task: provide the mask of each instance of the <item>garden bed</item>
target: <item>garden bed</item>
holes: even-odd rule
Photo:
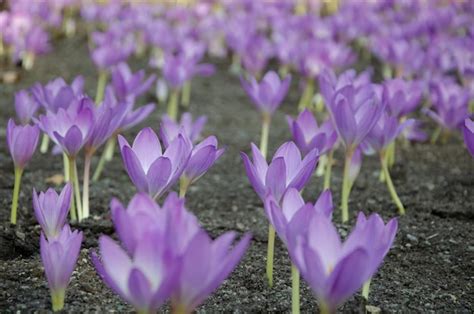
[[[393,247],[373,280],[367,309],[364,299],[356,295],[340,309],[345,312],[359,312],[365,309],[393,312],[470,312],[474,306],[473,280],[474,242],[473,228],[474,212],[474,162],[464,148],[461,139],[456,136],[443,145],[415,144],[409,147],[399,147],[393,178],[400,196],[407,209],[407,215],[399,219],[399,230]],[[193,82],[191,112],[195,115],[207,114],[208,120],[204,134],[215,134],[227,150],[215,166],[188,191],[187,207],[196,214],[204,227],[214,237],[228,230],[249,231],[254,235],[250,248],[232,275],[198,310],[205,312],[289,312],[291,307],[290,263],[284,246],[277,240],[275,264],[275,286],[269,290],[265,276],[265,265],[268,223],[260,201],[248,182],[239,151],[250,151],[250,142],[258,142],[260,118],[239,85],[238,78],[228,73],[228,64],[218,64],[216,75],[210,78],[196,78]],[[34,218],[31,199],[32,189],[43,190],[54,184],[46,181],[63,172],[61,156],[43,155],[37,152],[25,172],[21,188],[18,227],[9,225],[10,206],[13,184],[13,166],[7,150],[4,131],[8,118],[13,116],[13,93],[38,81],[44,83],[60,75],[69,82],[77,74],[85,75],[87,92],[94,93],[97,72],[89,59],[85,38],[56,41],[53,53],[40,58],[31,72],[22,72],[19,83],[0,85],[0,202],[0,312],[50,310],[49,291],[39,256],[39,226]],[[98,277],[90,259],[90,252],[95,250],[100,234],[114,234],[108,205],[113,196],[127,203],[136,191],[123,168],[118,152],[112,162],[107,165],[101,181],[91,185],[91,218],[72,227],[84,230],[85,238],[80,257],[67,293],[65,308],[66,312],[107,311],[129,311],[133,310],[111,292]],[[381,213],[385,220],[396,215],[396,211],[385,185],[378,181],[378,158],[364,158],[361,173],[356,182],[350,200],[350,225],[338,225],[343,235],[349,230],[358,211]],[[298,89],[294,85],[281,111],[276,114],[270,132],[270,153],[290,137],[284,114],[297,114]],[[315,312],[318,304],[302,280],[301,312]],[[332,188],[336,205],[340,199],[342,156],[336,155],[337,163],[334,170]],[[305,200],[315,200],[322,189],[322,179],[314,177],[304,191]],[[164,107],[160,105],[144,124],[157,130]],[[125,135],[129,140],[141,127],[137,128]],[[340,211],[335,209],[334,221],[340,222]],[[153,100],[151,93],[143,102]]]

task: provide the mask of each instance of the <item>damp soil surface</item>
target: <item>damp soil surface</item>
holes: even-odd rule
[[[393,179],[408,213],[399,219],[399,229],[395,243],[373,281],[368,303],[358,293],[339,309],[344,312],[460,312],[472,312],[474,305],[474,192],[474,162],[465,150],[460,137],[455,135],[445,144],[420,143],[398,148],[396,165],[393,169]],[[206,114],[208,118],[205,135],[215,134],[227,149],[220,161],[189,190],[186,206],[196,214],[204,227],[213,237],[230,230],[253,233],[253,240],[246,255],[229,279],[199,308],[198,312],[220,313],[289,312],[291,307],[290,263],[284,246],[277,240],[275,264],[275,284],[270,290],[264,277],[268,226],[260,201],[248,183],[239,153],[250,151],[250,143],[259,141],[260,118],[240,86],[238,78],[228,73],[228,63],[218,61],[216,75],[210,78],[197,78],[193,83],[191,111],[194,115]],[[20,79],[16,84],[0,84],[0,312],[43,312],[51,308],[48,289],[39,255],[39,227],[34,219],[31,200],[32,189],[43,190],[52,185],[51,178],[62,173],[62,160],[60,156],[36,153],[23,176],[20,198],[18,224],[15,228],[8,223],[13,185],[13,167],[6,147],[5,130],[7,119],[13,115],[13,94],[37,81],[44,83],[60,75],[70,82],[79,73],[86,77],[86,90],[94,96],[97,73],[89,59],[85,37],[55,41],[54,51],[39,59],[31,72],[20,71]],[[90,261],[90,253],[96,249],[100,234],[114,235],[108,204],[114,196],[126,204],[136,192],[123,168],[120,156],[117,152],[113,161],[107,165],[102,179],[91,187],[91,218],[72,227],[83,230],[85,237],[79,261],[67,292],[65,312],[128,312],[133,310],[109,290],[99,279]],[[379,182],[379,163],[376,157],[366,157],[352,192],[350,201],[351,219],[348,225],[337,224],[343,237],[349,232],[358,211],[380,213],[386,221],[397,214],[384,183]],[[271,128],[269,145],[271,153],[290,136],[284,114],[295,114],[299,88],[295,83],[281,110],[275,115]],[[317,312],[317,302],[302,279],[301,312]],[[342,156],[338,152],[332,184],[335,203],[339,204],[341,180]],[[129,140],[145,125],[158,129],[160,115],[166,110],[160,104],[143,125],[125,134]],[[322,179],[314,176],[303,194],[308,201],[316,199],[322,188]],[[146,66],[146,60],[133,60],[132,64],[135,69]],[[152,92],[139,102],[153,101]],[[341,221],[338,208],[333,216],[336,222]]]

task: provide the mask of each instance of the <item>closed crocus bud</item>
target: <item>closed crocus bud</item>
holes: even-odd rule
[[[145,71],[141,70],[135,73],[132,72],[129,66],[125,63],[120,63],[112,69],[111,74],[111,85],[118,99],[122,101],[128,99],[133,100],[144,93],[150,88],[154,81],[156,77],[155,75],[152,75],[145,80]]]
[[[221,156],[224,152],[224,149],[218,149],[218,142],[216,136],[209,136],[193,148],[190,159],[188,161],[183,175],[188,181],[189,179],[190,184],[198,180]]]
[[[397,78],[397,79],[388,80],[384,82],[384,84],[388,91],[387,108],[391,114],[399,119],[404,116],[414,111],[420,104],[422,97],[422,87],[420,82],[414,81],[406,81],[402,79]]]
[[[393,243],[397,229],[397,222],[394,218],[385,225],[380,217],[375,214],[367,219],[359,214],[357,225],[346,241],[342,243],[336,228],[328,217],[322,213],[316,213],[312,218],[306,233],[301,234],[297,229],[295,236],[288,234],[288,248],[291,258],[319,301],[321,312],[326,313],[333,313],[341,304],[362,287],[365,282],[374,275]]]
[[[253,158],[253,164],[246,154],[242,152],[241,156],[244,162],[246,172],[249,180],[252,186],[261,199],[265,201],[268,190],[279,203],[287,189],[292,187],[301,191],[311,177],[319,158],[318,150],[314,149],[307,154],[303,160],[301,154],[296,145],[292,142],[287,142],[282,145],[274,155],[270,164],[268,164],[258,148],[252,142],[251,146]]]
[[[45,193],[41,192],[37,194],[35,188],[33,191],[33,205],[36,218],[41,227],[44,234],[49,241],[56,239],[59,236],[62,229],[66,222],[67,216],[71,202],[71,197],[72,187],[69,183],[65,185],[59,196],[54,189],[50,188]]]
[[[29,123],[34,115],[35,115],[39,108],[39,104],[33,99],[27,91],[21,90],[15,94],[15,108],[16,114],[20,122],[24,125]]]
[[[64,305],[64,301],[66,290],[79,255],[83,236],[82,232],[76,231],[72,232],[69,225],[65,225],[57,238],[52,240],[47,240],[43,233],[41,234],[40,245],[41,260],[42,260],[49,287],[50,289],[53,311],[57,311],[62,309]]]
[[[198,117],[194,122],[191,113],[186,112],[181,115],[180,121],[178,122],[173,121],[168,115],[163,115],[162,118],[160,130],[160,135],[164,145],[167,147],[171,141],[175,139],[179,133],[184,133],[193,144],[197,142],[201,136],[201,133],[207,121],[207,117],[203,115],[203,116]]]
[[[338,138],[337,133],[332,125],[332,121],[327,121],[320,126],[319,127],[313,114],[308,109],[304,109],[298,116],[296,120],[288,116],[287,119],[293,139],[296,144],[303,154],[306,154],[313,149],[317,149],[320,155],[324,154],[334,146]]]
[[[325,190],[314,204],[309,203],[305,203],[299,191],[291,187],[282,198],[281,205],[275,200],[271,194],[267,195],[265,202],[265,210],[267,217],[284,243],[287,244],[287,233],[294,235],[295,232],[299,232],[303,233],[307,231],[308,226],[312,216],[316,213],[321,213],[330,219],[332,216],[333,208],[332,195],[330,190]]]
[[[273,71],[269,71],[263,78],[259,84],[253,76],[248,82],[241,77],[241,82],[242,86],[254,104],[260,112],[270,115],[272,115],[281,104],[288,91],[291,80],[291,76],[287,76],[284,80],[281,80],[277,73]]]
[[[120,136],[118,138],[124,164],[128,174],[138,191],[147,193],[154,198],[158,198],[171,188],[177,181],[185,169],[188,161],[191,155],[192,145],[184,136],[178,135],[163,152],[157,134],[150,128],[145,128],[139,132],[131,147],[124,137]]]
[[[470,119],[466,119],[464,125],[463,129],[464,141],[468,150],[470,154],[474,157],[474,121]]]
[[[209,237],[205,231],[200,230],[189,243],[182,257],[182,266],[179,279],[177,286],[172,295],[172,308],[175,313],[191,313],[215,290],[216,290],[235,268],[247,249],[251,238],[249,234],[244,235],[240,241],[232,248],[231,247],[236,236],[236,232],[228,232],[213,240]]]
[[[32,157],[36,149],[38,142],[40,131],[37,125],[33,125],[35,126],[27,125],[23,126],[19,125],[17,126],[11,118],[8,123],[6,132],[7,144],[12,158],[15,166],[15,168],[24,169],[26,165]]]

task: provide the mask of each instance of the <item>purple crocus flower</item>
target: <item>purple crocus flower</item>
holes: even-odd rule
[[[56,239],[52,240],[47,240],[42,232],[41,234],[40,245],[40,253],[51,294],[53,311],[57,311],[63,309],[66,289],[69,283],[71,275],[75,267],[76,262],[78,258],[83,237],[82,232],[76,231],[72,232],[69,225],[65,225]]]
[[[220,236],[216,239],[212,240],[207,233],[202,230],[200,230],[189,243],[185,252],[182,257],[182,265],[179,280],[176,288],[172,295],[172,307],[175,312],[180,313],[191,313],[225,280],[234,269],[247,249],[251,238],[247,233],[232,249],[231,246],[236,236],[236,232],[228,232]]]
[[[327,121],[319,127],[313,114],[308,109],[304,109],[298,116],[296,120],[287,115],[287,119],[293,139],[296,144],[303,154],[306,154],[313,149],[317,149],[320,155],[324,154],[328,151],[333,148],[338,138],[337,133],[334,128],[331,121]]]
[[[39,108],[39,104],[33,99],[27,91],[21,90],[15,94],[15,108],[16,114],[21,124],[28,124],[35,115]]]
[[[125,138],[119,135],[119,142],[125,167],[131,179],[138,191],[147,193],[152,197],[157,198],[164,194],[179,178],[184,171],[191,154],[192,145],[185,137],[180,134],[174,139],[163,153],[158,137],[154,131],[150,128],[146,128],[141,130],[135,139],[131,147]]]
[[[94,63],[99,69],[104,70],[109,69],[114,66],[118,64],[127,60],[129,56],[133,53],[133,46],[119,41],[120,40],[107,39],[91,51],[91,57]]]
[[[422,97],[422,87],[420,82],[412,81],[406,81],[402,79],[392,79],[384,82],[384,86],[386,87],[387,91],[387,108],[391,114],[399,119],[404,116],[414,111],[420,104]]]
[[[183,174],[183,179],[188,183],[186,184],[191,184],[198,180],[221,156],[225,150],[224,148],[218,149],[218,142],[216,136],[209,136],[197,145],[193,147],[191,155],[187,163],[186,168]]]
[[[46,191],[46,193],[41,192],[37,194],[35,189],[33,189],[33,205],[36,219],[41,226],[43,232],[49,241],[56,239],[60,234],[66,222],[67,216],[71,202],[72,187],[68,182],[58,196],[55,190],[51,188]]]
[[[474,157],[474,121],[470,119],[466,119],[464,125],[463,129],[464,141],[468,150],[470,154]]]
[[[319,300],[320,307],[322,312],[335,312],[337,308],[341,304],[361,287],[367,280],[373,276],[393,243],[397,229],[397,219],[392,219],[385,225],[382,219],[377,214],[373,214],[367,219],[363,213],[359,214],[356,226],[344,243],[342,243],[335,227],[327,216],[318,212],[312,217],[306,232],[302,234],[296,229],[294,234],[288,234],[288,249],[292,260]]]
[[[48,111],[55,113],[57,112],[59,108],[67,109],[71,103],[83,96],[84,78],[81,76],[77,76],[69,86],[62,78],[58,78],[49,82],[44,87],[39,83],[35,84],[31,89],[32,94],[37,103],[44,107]]]
[[[139,240],[133,253],[129,255],[117,243],[107,236],[101,236],[99,242],[99,247],[101,259],[93,252],[92,257],[96,269],[99,275],[110,288],[122,298],[132,305],[138,312],[151,313],[156,311],[170,296],[176,284],[180,264],[174,255],[168,254],[166,242],[163,234],[159,232],[148,232]]]
[[[170,88],[174,90],[177,90],[183,87],[184,83],[188,81],[197,75],[204,76],[211,76],[214,72],[214,67],[209,64],[198,64],[199,59],[188,57],[184,53],[175,55],[169,54],[165,56],[165,61],[163,69],[163,75]]]
[[[295,232],[299,232],[303,233],[307,231],[308,226],[312,216],[316,213],[323,213],[329,220],[332,216],[333,209],[332,194],[330,190],[325,190],[314,204],[309,203],[305,203],[299,191],[293,188],[289,188],[282,198],[281,203],[277,202],[271,194],[268,195],[265,201],[265,210],[267,217],[284,243],[287,244],[287,232],[293,236]]]
[[[335,93],[331,102],[326,105],[330,113],[339,137],[343,142],[348,150],[352,150],[362,142],[375,125],[384,111],[386,104],[386,100],[379,100],[374,90],[372,93],[366,91],[357,93],[353,86],[348,85]]]
[[[318,151],[314,149],[308,153],[304,159],[301,158],[301,154],[296,145],[292,142],[285,143],[276,151],[270,164],[268,164],[259,149],[252,143],[251,146],[253,158],[253,164],[245,153],[241,152],[241,156],[244,162],[246,172],[252,186],[261,199],[265,201],[268,190],[278,202],[280,201],[287,189],[292,187],[298,190],[302,190],[310,178],[315,168],[319,158]]]
[[[6,133],[7,144],[16,169],[17,168],[23,170],[32,157],[36,149],[38,142],[40,131],[38,126],[24,125],[26,126],[16,125],[13,120],[14,119],[10,119],[8,123]]]
[[[120,63],[112,69],[111,74],[111,81],[114,92],[120,102],[127,99],[134,99],[147,91],[151,86],[156,77],[155,75],[151,75],[150,77],[145,80],[145,71],[141,70],[135,73],[134,74],[126,63]]]
[[[161,123],[160,134],[162,140],[165,147],[169,146],[169,143],[176,138],[179,133],[184,133],[189,140],[195,144],[200,137],[207,120],[207,117],[203,115],[199,117],[194,121],[193,121],[191,113],[186,112],[181,115],[179,123],[174,121],[167,115],[163,115]]]
[[[288,91],[291,80],[291,76],[287,76],[283,81],[279,78],[278,74],[272,71],[266,73],[260,83],[257,82],[255,78],[251,77],[249,82],[241,78],[241,83],[243,88],[261,113],[266,114],[271,116],[281,104]]]
[[[38,126],[70,157],[75,157],[80,150],[87,142],[92,134],[94,121],[93,110],[93,102],[89,98],[85,97],[71,104],[68,109],[58,108],[60,109],[56,113],[48,111],[46,114],[39,117]]]

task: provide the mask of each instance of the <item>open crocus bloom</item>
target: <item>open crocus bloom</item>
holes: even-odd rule
[[[192,148],[191,156],[186,166],[186,168],[183,174],[186,179],[191,183],[196,181],[209,170],[209,169],[221,156],[225,150],[224,148],[218,149],[218,142],[216,136],[210,136]]]
[[[305,109],[298,115],[297,119],[294,119],[287,115],[287,119],[293,139],[303,154],[306,154],[313,149],[318,149],[320,155],[324,154],[333,147],[339,137],[333,126],[331,121],[328,120],[319,127],[315,118],[311,112],[307,109]]]
[[[314,149],[308,153],[302,161],[301,153],[293,142],[286,142],[278,149],[269,165],[259,150],[253,143],[251,144],[253,159],[253,164],[247,155],[242,152],[241,156],[244,162],[246,172],[250,182],[257,193],[264,202],[268,189],[278,202],[289,187],[293,187],[301,191],[311,177],[319,158],[318,151]]]
[[[287,93],[292,78],[288,76],[283,80],[280,79],[277,73],[270,71],[265,75],[260,83],[257,82],[255,78],[251,78],[250,83],[241,78],[241,83],[244,89],[258,109],[261,113],[273,114],[275,110],[279,107]]]
[[[163,152],[158,138],[155,132],[150,128],[145,128],[139,132],[131,147],[126,139],[119,135],[119,142],[124,164],[128,174],[138,191],[147,193],[152,197],[157,198],[164,194],[179,178],[183,172],[191,155],[192,145],[180,134],[172,141],[167,149]]]
[[[92,134],[94,124],[93,103],[90,99],[85,97],[78,101],[72,103],[67,110],[60,108],[57,113],[49,112],[44,115],[40,116],[38,125],[56,144],[60,146],[63,151],[69,156],[75,156],[86,143]]]
[[[68,182],[58,196],[54,189],[48,189],[45,193],[41,192],[37,194],[35,188],[33,191],[33,204],[35,216],[43,231],[47,239],[51,240],[58,237],[63,227],[66,222],[67,216],[71,202],[72,187]]]
[[[194,122],[191,114],[192,113],[186,112],[181,115],[180,121],[178,122],[173,121],[168,115],[163,115],[160,130],[160,136],[166,148],[172,140],[180,133],[184,133],[189,139],[192,143],[196,143],[196,142],[200,137],[207,120],[207,116],[202,116],[198,117]]]
[[[135,307],[138,312],[151,313],[157,310],[168,298],[176,284],[177,272],[179,269],[179,263],[173,255],[167,254],[165,242],[162,233],[158,232],[149,232],[143,237],[139,241],[133,254],[130,257],[117,243],[107,236],[100,236],[99,245],[101,260],[93,253],[92,258],[96,269],[100,276],[111,289],[121,297]]]
[[[330,190],[325,190],[314,204],[309,203],[305,203],[299,191],[291,187],[284,195],[280,206],[270,193],[265,200],[265,209],[267,217],[284,243],[287,244],[287,232],[294,236],[295,231],[303,233],[307,231],[308,226],[312,216],[316,213],[321,213],[330,219],[332,216],[333,209],[332,194]]]
[[[363,213],[359,214],[356,226],[344,243],[342,243],[335,227],[327,216],[322,213],[316,213],[312,218],[306,233],[302,234],[298,232],[288,235],[288,249],[293,262],[310,286],[320,303],[320,307],[335,313],[336,308],[359,289],[374,274],[393,243],[397,229],[397,219],[392,219],[386,225],[378,214],[373,214],[367,219]]]
[[[128,99],[133,100],[147,91],[151,86],[156,77],[155,75],[152,75],[145,80],[145,71],[141,70],[135,73],[132,72],[129,66],[125,63],[120,63],[112,69],[111,76],[111,81],[114,92],[118,99],[122,101]]]

